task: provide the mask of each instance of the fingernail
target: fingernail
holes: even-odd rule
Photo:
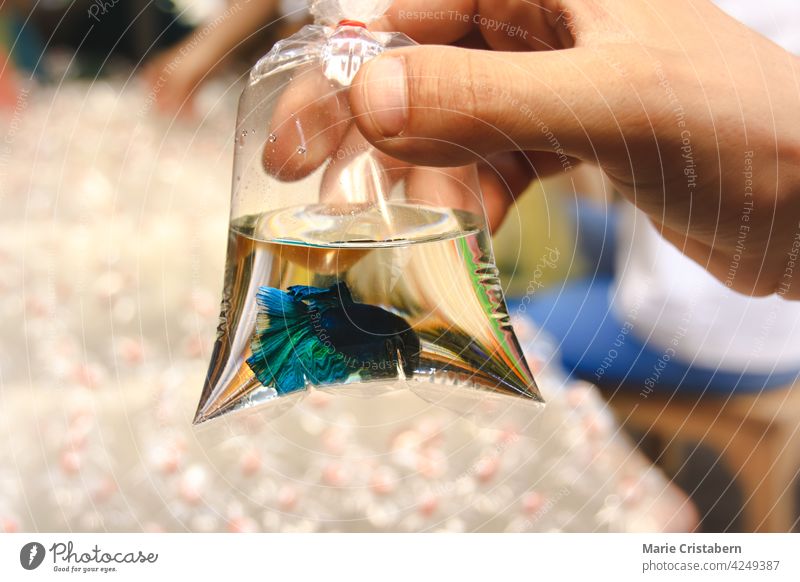
[[[402,57],[383,56],[370,63],[365,83],[365,99],[371,120],[379,133],[385,137],[393,137],[398,135],[404,130],[407,120],[407,90],[405,76],[405,64]]]

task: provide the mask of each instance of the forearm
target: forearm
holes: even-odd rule
[[[270,17],[278,8],[278,0],[238,0],[231,3],[224,13],[220,15],[195,32],[188,42],[196,44],[197,50],[203,52],[205,57],[212,62],[216,63],[237,46],[265,25]]]

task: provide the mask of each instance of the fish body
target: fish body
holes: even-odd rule
[[[269,287],[260,287],[257,294],[259,312],[251,345],[252,356],[246,361],[262,385],[273,387],[282,395],[304,388],[308,384],[320,385],[342,383],[356,372],[365,380],[397,377],[400,368],[405,376],[412,376],[419,362],[420,343],[418,336],[403,318],[379,307],[354,301],[345,282],[328,288],[293,286],[284,291]]]

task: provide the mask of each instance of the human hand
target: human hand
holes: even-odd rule
[[[479,174],[474,164],[457,167],[433,168],[411,164],[385,154],[371,145],[361,133],[353,120],[348,101],[349,87],[329,78],[323,66],[315,63],[300,68],[293,73],[291,81],[284,86],[271,111],[267,130],[268,136],[261,153],[263,169],[275,179],[285,182],[300,181],[321,169],[319,188],[320,200],[332,208],[338,206],[344,211],[355,207],[368,206],[388,200],[394,188],[402,182],[404,202],[467,211],[480,216],[483,212],[479,192],[487,190],[485,177]],[[493,226],[500,217],[488,215],[489,224]]]
[[[426,165],[455,166],[505,152],[501,177],[514,175],[512,188],[518,191],[539,168],[569,169],[573,158],[599,164],[623,195],[647,213],[665,237],[728,286],[753,296],[779,292],[785,297],[800,298],[800,284],[791,282],[800,246],[800,130],[798,126],[800,65],[795,57],[721,12],[707,0],[663,0],[647,3],[619,0],[399,0],[374,28],[404,32],[419,42],[461,45],[415,47],[393,51],[365,64],[354,81],[349,102],[363,136],[393,158]]]
[[[194,92],[219,67],[236,48],[265,26],[275,11],[278,4],[277,0],[232,0],[225,11],[190,35],[186,40],[158,55],[145,67],[143,75],[153,89],[157,108],[166,113],[191,112]]]
[[[216,55],[205,48],[202,43],[196,44],[191,41],[180,43],[158,54],[147,63],[142,72],[142,76],[151,89],[151,93],[158,110],[166,115],[179,113],[192,114],[194,105],[193,96],[206,77],[207,78],[218,63]]]

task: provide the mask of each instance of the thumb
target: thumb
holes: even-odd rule
[[[631,125],[639,123],[631,111],[642,109],[642,104],[626,85],[613,78],[622,76],[593,50],[581,48],[540,52],[497,52],[442,46],[421,46],[397,50],[379,57],[362,67],[352,86],[350,104],[360,129],[366,138],[386,153],[410,162],[428,165],[459,165],[496,152],[518,150],[539,150],[586,159],[596,159],[595,148],[619,145],[608,142],[624,142],[619,119],[623,116]]]

